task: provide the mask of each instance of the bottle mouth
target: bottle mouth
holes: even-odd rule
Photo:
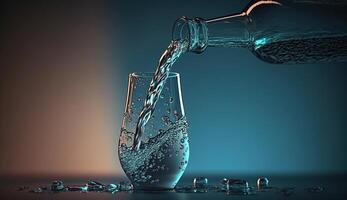
[[[191,32],[189,25],[189,21],[190,21],[187,17],[183,16],[182,17],[176,20],[173,26],[172,33],[172,39],[175,40],[185,40],[189,42],[190,42],[190,38]]]
[[[208,36],[206,22],[201,18],[196,18],[193,20],[183,16],[175,21],[172,32],[172,38],[173,40],[184,41],[184,40],[188,42],[188,47],[189,51],[197,53],[201,53],[206,49],[208,42]]]

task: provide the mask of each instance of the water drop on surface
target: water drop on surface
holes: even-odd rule
[[[246,180],[236,179],[228,179],[226,186],[226,190],[228,191],[228,194],[248,194],[249,190],[249,185],[247,181]]]
[[[207,188],[208,184],[208,179],[205,177],[195,177],[193,181],[193,187],[197,189],[198,188]]]
[[[63,182],[59,180],[55,180],[57,181],[53,181],[51,185],[51,191],[62,191],[65,187]]]
[[[269,186],[269,180],[265,177],[259,177],[257,180],[257,186],[258,190],[264,189],[265,188]]]

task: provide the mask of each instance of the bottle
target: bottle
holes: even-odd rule
[[[247,48],[260,59],[268,63],[283,64],[310,63],[340,61],[347,61],[347,0],[255,0],[250,2],[242,12],[234,14],[207,20],[198,17],[194,19],[190,19],[183,17],[176,21],[173,28],[173,40],[186,40],[189,44],[188,51],[198,53],[204,52],[207,47],[242,47]]]

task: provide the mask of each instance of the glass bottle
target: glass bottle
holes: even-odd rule
[[[242,47],[247,48],[260,59],[269,63],[284,64],[307,63],[341,61],[347,61],[347,0],[255,0],[250,2],[242,12],[234,14],[207,20],[200,18],[189,19],[185,17],[178,19],[175,23],[173,29],[173,40],[187,40],[189,44],[188,52],[203,53],[207,47]]]

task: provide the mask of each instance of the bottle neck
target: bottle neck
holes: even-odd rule
[[[246,26],[247,26],[248,20],[247,16],[243,14],[235,14],[208,20],[204,20],[201,18],[190,19],[183,17],[177,20],[174,25],[173,30],[173,40],[184,40],[188,41],[189,45],[189,51],[197,53],[201,53],[208,47],[248,47],[250,42],[250,36]]]

